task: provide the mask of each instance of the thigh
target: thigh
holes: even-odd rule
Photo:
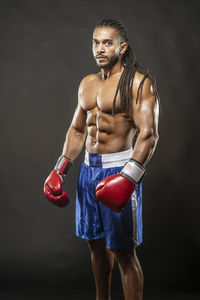
[[[92,240],[88,240],[87,243],[89,247],[92,252],[103,252],[107,250],[105,240],[106,239],[102,238],[100,239]]]
[[[130,199],[122,211],[118,213],[114,212],[110,209],[101,204],[100,205],[101,209],[102,221],[104,229],[106,244],[109,249],[130,249],[134,247],[133,221],[133,217],[132,206],[131,200]]]
[[[106,244],[108,248],[113,249],[132,249],[138,246],[142,241],[142,192],[141,185],[137,185],[136,189],[122,211],[118,213],[114,212],[108,208],[101,204],[100,205],[103,226],[104,228]]]
[[[95,239],[99,239],[104,237],[104,233],[98,203],[97,204],[95,193],[96,193],[95,186],[95,176],[97,176],[98,172],[97,168],[92,168],[88,166],[83,162],[81,166],[78,182],[76,193],[76,233],[79,237],[90,240]]]

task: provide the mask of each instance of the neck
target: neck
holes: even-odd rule
[[[120,74],[123,70],[123,67],[121,63],[121,60],[118,60],[116,64],[110,67],[101,68],[101,76],[103,80],[105,80],[110,77],[114,75]]]

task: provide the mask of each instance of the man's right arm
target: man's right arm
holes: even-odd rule
[[[87,135],[86,117],[87,117],[86,113],[83,109],[79,103],[78,104],[73,117],[72,122],[66,135],[66,139],[63,148],[62,156],[63,155],[69,158],[73,161],[77,158],[81,151],[83,147],[85,141],[86,133]]]
[[[83,80],[80,86],[79,91],[79,95],[78,104],[73,117],[72,122],[67,132],[62,154],[59,158],[54,169],[50,174],[46,180],[44,186],[44,193],[48,200],[52,203],[58,206],[62,207],[67,205],[69,201],[68,195],[63,191],[63,187],[64,179],[67,173],[73,162],[77,157],[80,153],[84,144],[87,131],[87,127],[86,122],[87,114],[85,110],[81,107],[80,102],[81,97],[80,96],[82,88]]]

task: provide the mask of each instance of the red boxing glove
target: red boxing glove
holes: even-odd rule
[[[135,189],[136,185],[141,179],[144,175],[145,171],[144,167],[138,162],[131,158],[126,164],[122,170],[120,174],[112,175],[104,179],[97,185],[96,192],[96,199],[103,204],[108,207],[112,210],[116,212],[120,212],[129,200],[131,196]]]
[[[66,206],[69,202],[69,198],[67,194],[63,191],[63,187],[62,186],[64,182],[64,178],[72,164],[72,161],[63,155],[58,159],[58,160],[54,169],[50,174],[46,180],[44,186],[44,193],[48,200],[57,206],[62,207]]]
[[[129,199],[135,188],[135,184],[120,174],[116,174],[108,177],[104,179],[97,185],[96,192],[96,199],[103,204],[111,209],[116,212],[120,212],[123,208]]]

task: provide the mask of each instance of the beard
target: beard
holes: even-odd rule
[[[119,55],[115,54],[115,55],[109,58],[106,56],[107,62],[103,63],[99,63],[96,61],[98,67],[103,68],[110,68],[116,64],[119,58]]]

